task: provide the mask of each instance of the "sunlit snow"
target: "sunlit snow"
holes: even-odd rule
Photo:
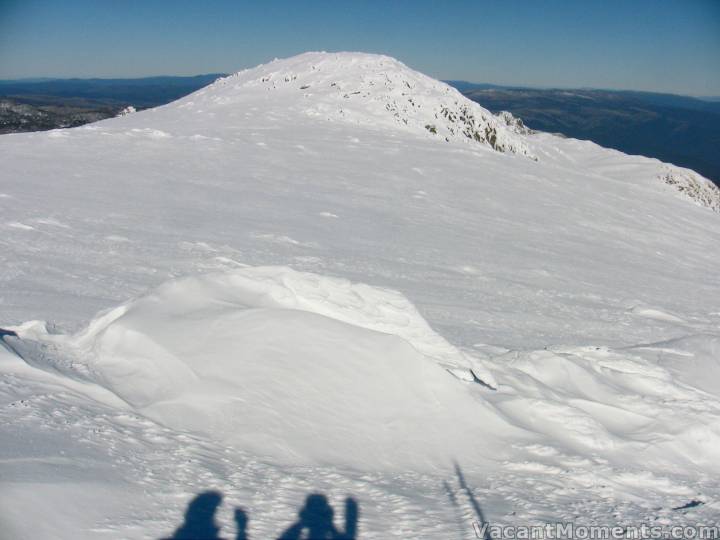
[[[359,508],[358,538],[476,538],[472,522],[513,525],[565,521],[605,525],[717,523],[720,513],[720,279],[720,225],[718,189],[692,171],[576,140],[530,132],[507,116],[497,117],[445,86],[388,57],[355,53],[309,53],[238,73],[169,105],[67,130],[0,136],[0,327],[6,330],[0,349],[0,522],[10,538],[153,538],[173,536],[192,497],[214,488],[226,496],[216,518],[226,538],[235,535],[234,507],[243,507],[249,538],[275,538],[292,525],[308,493],[325,493],[341,526],[347,497]]]

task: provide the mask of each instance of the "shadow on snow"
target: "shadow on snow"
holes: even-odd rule
[[[308,496],[298,514],[297,520],[287,528],[278,536],[276,540],[355,540],[357,536],[358,504],[352,497],[345,500],[345,520],[344,529],[337,529],[334,520],[334,510],[324,494],[314,493]],[[219,536],[220,527],[215,520],[215,514],[222,502],[222,494],[217,491],[206,491],[196,496],[189,504],[185,513],[184,522],[168,540],[220,540],[224,537]],[[241,507],[234,510],[234,519],[236,526],[235,540],[248,540],[248,515]]]

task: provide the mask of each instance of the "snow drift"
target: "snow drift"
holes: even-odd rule
[[[49,335],[37,323],[20,328],[19,338],[4,338],[30,365],[101,385],[153,419],[177,429],[199,432],[286,463],[337,463],[372,468],[437,466],[446,468],[453,458],[490,456],[501,447],[490,444],[483,433],[512,431],[466,383],[449,373],[470,370],[494,382],[478,360],[469,367],[470,358],[432,331],[413,306],[396,292],[279,267],[253,268],[171,281],[147,295],[99,316],[83,331],[73,336]]]
[[[3,340],[30,365],[108,389],[141,413],[171,428],[199,433],[282,463],[347,465],[362,469],[409,468],[446,470],[454,458],[490,467],[511,457],[508,441],[553,444],[591,458],[601,451],[604,459],[619,466],[637,462],[640,451],[643,466],[660,469],[720,470],[713,457],[720,440],[720,403],[717,399],[717,336],[704,335],[617,351],[602,347],[569,347],[538,351],[506,351],[482,359],[465,354],[433,331],[412,304],[398,292],[282,267],[258,267],[172,280],[146,295],[100,315],[75,335],[52,335],[38,322],[17,327],[18,337],[6,336]]]

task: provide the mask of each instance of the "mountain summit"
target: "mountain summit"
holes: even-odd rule
[[[372,127],[384,130],[399,130],[438,137],[445,140],[468,140],[486,145],[500,151],[532,156],[523,140],[515,135],[523,131],[504,117],[500,118],[463,96],[454,88],[411,69],[396,59],[387,56],[361,53],[334,53],[312,52],[249,69],[219,80],[188,98],[179,101],[177,106],[190,110],[223,111],[231,106],[240,107],[251,101],[268,102],[271,111],[276,111],[277,105],[308,117]]]

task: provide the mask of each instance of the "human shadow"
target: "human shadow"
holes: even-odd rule
[[[234,520],[236,524],[236,535],[235,540],[248,540],[247,531],[248,517],[245,511],[239,507],[234,510]]]
[[[315,493],[308,496],[303,507],[299,512],[299,519],[281,534],[278,540],[298,540],[302,538],[309,540],[355,540],[357,535],[357,523],[359,511],[357,502],[352,498],[347,498],[345,502],[345,523],[344,530],[337,529],[334,523],[334,511],[328,502],[327,498],[321,494]]]
[[[354,498],[346,498],[345,503],[344,528],[339,530],[335,525],[334,518],[335,513],[324,494],[314,493],[307,497],[303,506],[298,513],[298,520],[279,536],[277,540],[356,540],[359,508]],[[216,512],[222,503],[223,495],[217,491],[206,491],[194,497],[188,506],[184,516],[184,522],[167,540],[224,540],[219,534],[221,528],[216,522]],[[234,508],[234,519],[236,526],[235,540],[248,540],[248,515],[242,508]]]
[[[194,498],[189,504],[184,516],[184,522],[168,540],[219,540],[222,538],[218,535],[220,528],[215,521],[215,515],[218,508],[222,502],[222,494],[217,491],[205,491]]]

